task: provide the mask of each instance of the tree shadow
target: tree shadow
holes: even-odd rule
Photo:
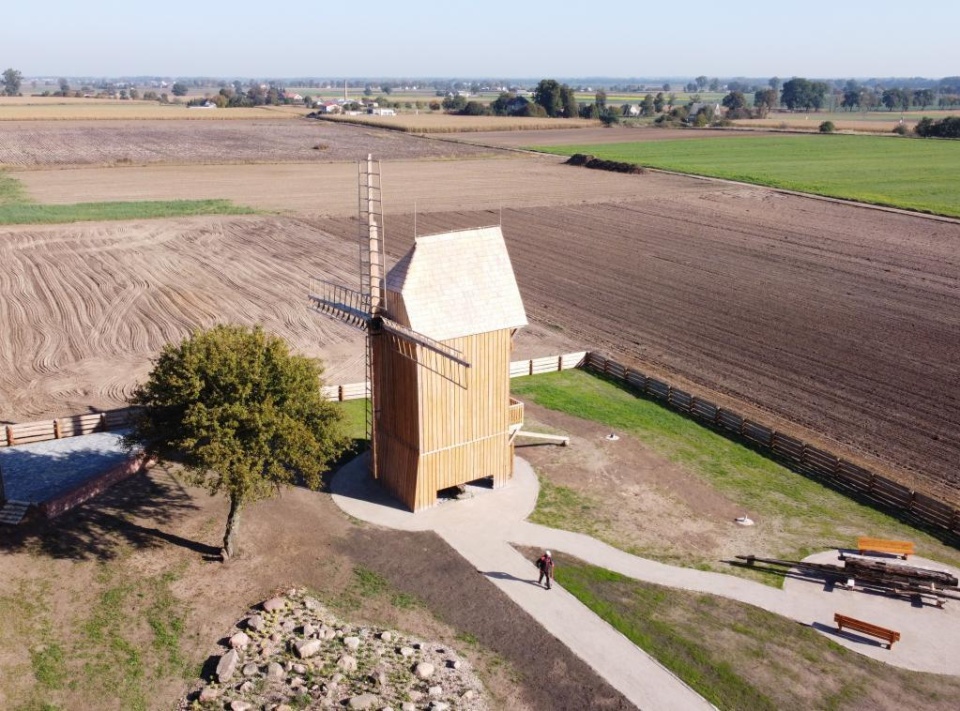
[[[114,485],[97,496],[53,519],[47,519],[37,514],[21,525],[1,529],[0,552],[29,552],[60,559],[108,561],[118,557],[126,547],[149,549],[171,544],[212,557],[219,554],[219,548],[178,536],[169,530],[182,515],[199,508],[193,501],[193,497],[168,468],[155,466],[151,471],[138,473]]]

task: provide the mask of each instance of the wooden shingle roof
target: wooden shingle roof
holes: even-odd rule
[[[386,280],[389,312],[395,320],[429,337],[442,341],[507,328],[518,328],[528,323],[501,229],[496,226],[418,237],[413,248],[389,271]]]

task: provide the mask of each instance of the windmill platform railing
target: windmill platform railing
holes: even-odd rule
[[[370,316],[370,297],[362,294],[358,291],[336,283],[317,278],[312,278],[308,297],[314,307],[325,313],[336,316],[361,329],[366,329]]]

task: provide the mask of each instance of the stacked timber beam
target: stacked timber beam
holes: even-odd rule
[[[794,569],[806,576],[814,577],[839,584],[848,589],[875,592],[898,597],[930,597],[937,607],[942,607],[946,598],[960,600],[957,577],[950,572],[915,566],[892,560],[881,560],[861,556],[840,554],[841,565],[764,558],[752,555],[735,557],[749,567],[755,567],[757,563],[765,564],[765,570]]]

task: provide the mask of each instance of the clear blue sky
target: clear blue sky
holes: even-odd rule
[[[0,66],[17,68],[26,76],[114,76],[125,75],[281,77],[307,76],[448,77],[467,78],[629,76],[867,77],[960,75],[960,3],[956,0],[833,0],[805,3],[746,0],[607,0],[603,2],[556,0],[431,0],[308,0],[163,0],[154,3],[131,0],[10,0],[0,25]]]

